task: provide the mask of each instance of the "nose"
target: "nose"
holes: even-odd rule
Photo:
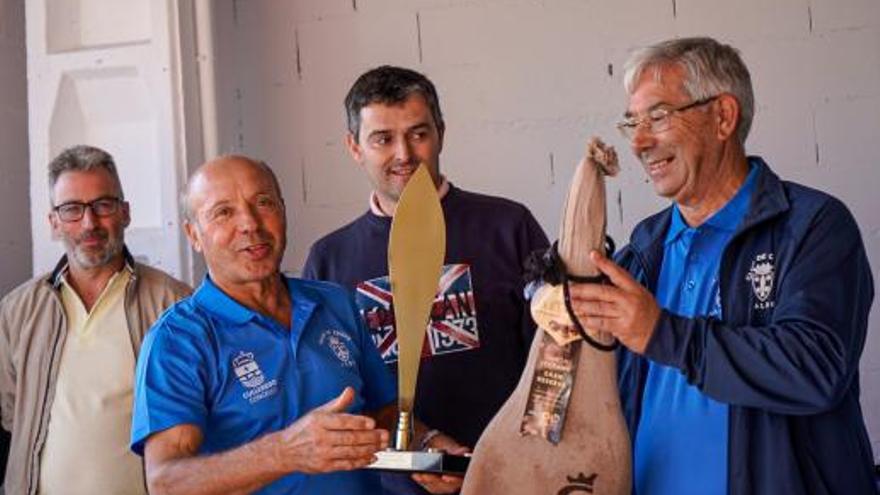
[[[643,152],[653,147],[656,141],[654,134],[650,131],[650,127],[641,122],[640,125],[636,126],[630,139],[630,146],[635,154],[638,156]]]
[[[395,156],[398,161],[402,163],[407,163],[411,161],[413,157],[412,146],[410,142],[406,139],[399,139],[395,148]]]
[[[91,206],[86,206],[83,212],[83,216],[80,222],[81,226],[86,228],[90,228],[94,227],[97,223],[97,216],[94,212]]]
[[[247,208],[243,208],[241,212],[238,216],[237,225],[239,231],[246,233],[251,232],[257,229],[260,223],[260,218],[258,213],[254,207],[249,205]]]

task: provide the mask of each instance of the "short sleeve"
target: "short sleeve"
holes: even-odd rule
[[[147,333],[136,367],[131,437],[131,450],[143,456],[144,445],[150,435],[183,424],[192,424],[204,431],[207,416],[206,393],[208,389],[209,363],[205,349],[209,347],[205,342],[201,342],[189,331],[181,331],[168,322],[168,318],[163,318]]]

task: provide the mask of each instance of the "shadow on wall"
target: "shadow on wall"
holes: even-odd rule
[[[9,450],[10,434],[4,430],[0,429],[0,487],[1,489],[5,480],[5,473]]]

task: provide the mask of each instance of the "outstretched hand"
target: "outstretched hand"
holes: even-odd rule
[[[612,334],[625,346],[636,353],[643,354],[652,335],[661,311],[653,295],[633,278],[629,273],[617,265],[611,260],[594,250],[590,254],[590,259],[601,273],[607,276],[612,284],[573,284],[570,288],[570,295],[574,313],[585,328]]]
[[[289,472],[315,473],[359,469],[375,461],[374,453],[387,447],[389,438],[388,431],[376,428],[375,420],[366,416],[344,413],[354,400],[354,390],[350,387],[346,387],[341,394],[334,399],[316,408],[284,429],[277,433],[276,460]]]

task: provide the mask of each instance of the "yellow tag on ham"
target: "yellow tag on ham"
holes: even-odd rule
[[[533,295],[530,309],[532,317],[537,325],[553,338],[557,345],[564,346],[582,338],[573,323],[565,306],[563,289],[563,285],[555,285],[545,284]]]

